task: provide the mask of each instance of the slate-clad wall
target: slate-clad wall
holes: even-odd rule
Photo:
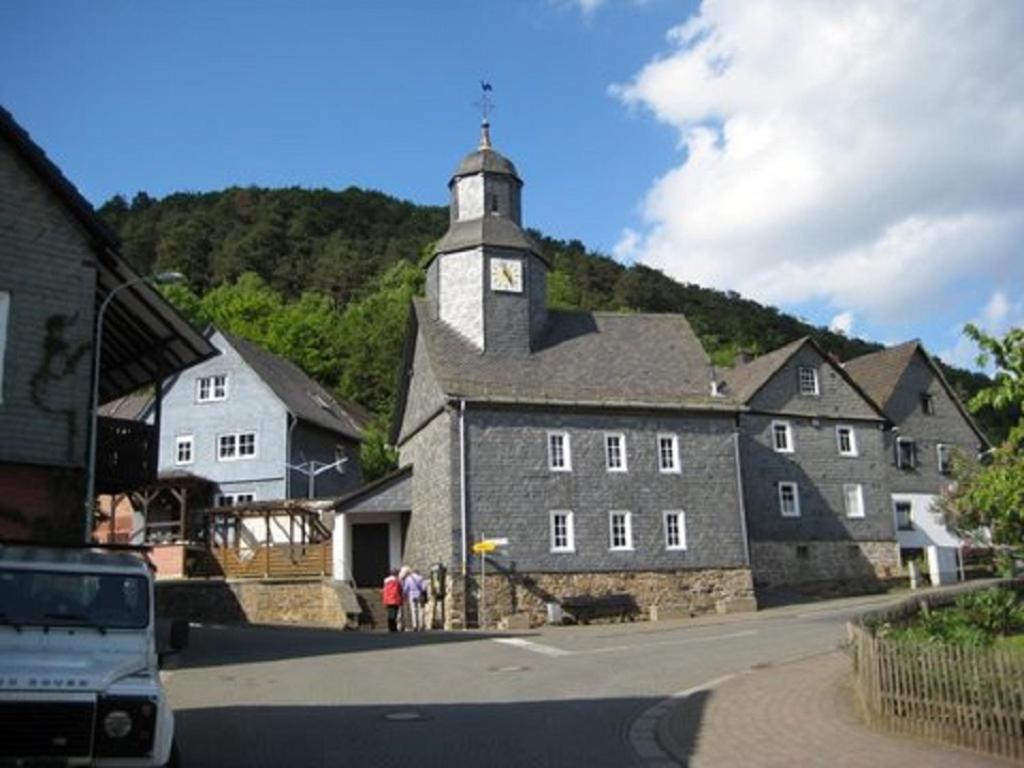
[[[470,250],[442,254],[437,257],[438,267],[438,315],[441,321],[457,332],[481,351],[484,345],[483,291],[485,278],[483,248],[475,248]]]
[[[970,427],[934,373],[918,353],[912,359],[886,407],[886,413],[898,428],[898,432],[890,432],[887,436],[887,474],[892,493],[919,493],[938,494],[951,482],[951,478],[938,472],[937,444],[946,443],[970,456],[975,456],[981,447],[979,438]],[[895,462],[895,439],[897,434],[915,439],[918,466],[911,470],[897,469]],[[926,392],[932,395],[935,411],[934,415],[924,414],[921,403],[921,395]]]
[[[749,405],[754,411],[779,412],[846,419],[872,419],[881,422],[881,415],[810,345],[803,345],[772,377],[750,401]],[[818,371],[819,395],[815,396],[798,394],[798,369],[803,366],[813,367]]]
[[[416,341],[413,357],[411,376],[409,380],[403,420],[398,442],[400,444],[413,432],[425,423],[444,403],[445,399],[431,369],[422,334],[418,334]]]
[[[879,423],[833,419],[745,414],[741,416],[741,459],[749,532],[752,540],[855,540],[860,541],[891,540],[895,538],[889,493],[885,478],[886,457],[883,432]],[[779,506],[778,483],[791,480],[799,485],[800,518],[782,517]],[[844,511],[843,484],[860,482],[863,492],[865,518],[847,518]],[[774,420],[786,420],[790,424],[794,451],[789,453],[774,452],[771,425]],[[839,424],[853,426],[859,455],[855,457],[839,456],[836,429]]]
[[[509,537],[511,543],[507,557],[519,572],[623,571],[744,566],[744,555],[738,498],[732,416],[593,413],[578,413],[472,407],[468,414],[467,445],[469,461],[469,533],[473,540],[481,534]],[[550,510],[573,510],[576,552],[550,553]],[[567,430],[571,437],[572,472],[553,472],[548,469],[547,431]],[[609,510],[632,511],[634,551],[609,551]],[[679,434],[682,473],[658,472],[656,437],[661,431]],[[688,548],[684,551],[666,551],[662,511],[685,510]],[[625,433],[628,471],[620,474],[606,471],[604,432]]]
[[[359,444],[329,431],[300,421],[293,430],[292,439],[292,458],[290,463],[297,465],[310,460],[329,463],[337,460],[339,448],[348,461],[344,465],[342,473],[334,469],[325,471],[316,477],[314,489],[317,497],[339,496],[354,490],[362,484],[362,477],[359,459]],[[291,471],[290,498],[306,498],[308,491],[308,477],[300,472]]]
[[[159,471],[184,470],[208,478],[219,484],[221,492],[254,492],[257,500],[285,498],[285,476],[287,413],[283,405],[266,385],[241,359],[219,333],[210,340],[223,353],[190,369],[171,380],[163,395]],[[221,433],[257,431],[257,454],[254,458],[229,461],[217,461],[217,441]],[[196,379],[222,373],[229,375],[228,398],[224,401],[196,403]],[[176,436],[188,434],[194,435],[194,462],[190,465],[176,465]]]
[[[0,290],[10,294],[4,367],[3,390],[0,394],[0,461],[70,468],[84,468],[91,373],[95,282],[94,257],[84,232],[54,195],[5,142],[0,142]],[[47,343],[54,349],[53,357],[46,357]]]
[[[457,548],[459,516],[458,495],[458,446],[457,415],[444,410],[400,447],[399,466],[413,465],[412,488],[412,509],[405,538],[404,562],[425,572],[432,563],[441,562],[453,573],[458,569],[460,553]]]
[[[542,322],[543,316],[537,314],[532,308],[539,298],[532,294],[538,292],[538,280],[543,278],[544,267],[536,257],[517,250],[488,247],[483,250],[486,257],[484,273],[485,277],[485,288],[483,305],[485,340],[485,355],[499,355],[526,356],[531,350],[531,323],[536,319]],[[523,290],[517,293],[491,290],[491,263],[492,259],[514,259],[522,263]],[[546,299],[542,293],[539,299],[542,303]],[[539,278],[534,272],[542,273]]]

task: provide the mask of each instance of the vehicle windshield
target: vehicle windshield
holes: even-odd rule
[[[103,629],[144,629],[149,624],[149,597],[147,579],[131,575],[0,569],[0,624],[10,624],[16,626],[85,626]]]

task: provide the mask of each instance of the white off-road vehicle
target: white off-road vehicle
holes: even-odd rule
[[[0,544],[0,766],[177,766],[173,716],[159,676],[152,569],[138,552],[82,548],[37,547]]]

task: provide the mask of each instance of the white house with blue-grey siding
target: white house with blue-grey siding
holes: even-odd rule
[[[159,464],[161,474],[187,473],[205,478],[214,484],[213,506],[227,507],[254,502],[298,498],[324,498],[340,496],[358,487],[363,482],[358,458],[365,412],[353,404],[340,402],[293,363],[272,354],[245,339],[211,327],[206,336],[220,354],[164,382]],[[275,540],[287,539],[284,531],[273,534]],[[311,478],[312,471],[323,470]]]

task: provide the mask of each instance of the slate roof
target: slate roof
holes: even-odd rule
[[[250,341],[236,335],[217,329],[242,358],[279,398],[295,417],[314,425],[359,441],[363,439],[363,428],[370,419],[370,415],[361,407],[352,403],[339,401],[292,362],[269,352]]]
[[[465,156],[460,163],[453,175],[453,181],[459,177],[477,174],[481,172],[497,173],[509,175],[519,179],[515,166],[510,160],[494,150],[489,148],[481,148]]]
[[[849,360],[843,366],[848,373],[869,395],[879,406],[884,411],[896,390],[905,371],[916,354],[921,355],[949,396],[957,409],[984,446],[991,446],[990,441],[977,424],[947,380],[941,369],[917,338],[907,342]]]
[[[434,250],[435,254],[460,251],[485,245],[490,246],[530,251],[539,257],[550,266],[550,262],[545,258],[536,242],[525,233],[522,228],[513,221],[499,214],[472,219],[452,222],[446,233],[437,243]]]
[[[675,314],[662,315],[574,312],[550,310],[547,329],[531,353],[513,360],[506,356],[483,354],[445,324],[432,319],[424,299],[414,299],[415,319],[422,334],[431,365],[442,390],[449,395],[494,402],[635,407],[661,407],[735,410],[734,403],[710,395],[711,368],[709,359],[685,317]]]

